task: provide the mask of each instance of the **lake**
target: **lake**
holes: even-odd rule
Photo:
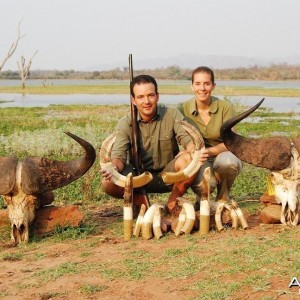
[[[102,105],[129,104],[129,95],[122,95],[118,94],[114,95],[105,95],[101,94],[97,95],[85,94],[55,95],[40,95],[0,93],[0,100],[10,102],[1,103],[0,107],[43,107],[51,105],[61,105],[83,104]],[[217,85],[231,87],[235,86],[256,87],[288,89],[300,89],[300,81],[237,81],[217,81]],[[291,112],[300,113],[300,97],[267,97],[261,107],[271,108],[275,112]],[[46,85],[82,85],[121,84],[128,85],[128,81],[108,80],[47,80]],[[193,94],[179,95],[160,95],[160,102],[167,104],[175,104],[184,101],[193,97]],[[229,98],[234,103],[239,103],[247,106],[251,106],[257,103],[263,97],[257,96],[233,96]],[[182,81],[158,80],[159,85],[169,84],[190,85],[190,81]],[[20,83],[18,80],[0,80],[0,86],[14,86]],[[26,86],[42,86],[42,80],[26,80]],[[222,94],[217,96],[223,98]]]
[[[227,87],[235,87],[233,86],[242,87],[255,87],[266,88],[270,89],[274,88],[285,89],[283,88],[292,89],[300,89],[300,81],[278,81],[256,80],[217,80],[216,82],[217,86]],[[129,85],[129,82],[126,80],[90,80],[86,79],[82,80],[56,79],[49,79],[45,80],[26,80],[26,86],[43,86],[43,83],[47,85],[52,85],[56,86],[65,85],[89,85],[120,84]],[[183,85],[188,86],[192,83],[188,80],[157,80],[158,85]],[[0,80],[0,86],[13,86],[20,85],[20,80]]]
[[[0,107],[45,107],[51,105],[64,105],[81,104],[104,105],[129,104],[129,95],[99,95],[81,94],[59,95],[24,95],[20,94],[0,93],[0,101],[9,101],[11,102],[0,103]],[[300,98],[294,97],[267,97],[261,107],[270,108],[274,112],[291,112],[300,113]],[[175,104],[184,101],[193,97],[193,95],[186,95],[182,94],[180,95],[160,95],[160,102],[167,104]],[[229,99],[234,103],[239,103],[248,106],[252,106],[263,98],[259,96],[234,96]],[[222,94],[217,97],[223,98]]]

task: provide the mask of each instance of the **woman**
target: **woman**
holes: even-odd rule
[[[220,127],[224,122],[234,116],[234,109],[229,101],[219,99],[216,97],[212,96],[212,92],[215,88],[214,75],[213,71],[209,67],[202,66],[195,69],[192,74],[192,83],[191,87],[195,95],[194,98],[179,104],[178,108],[189,122],[197,128],[203,137],[205,142],[205,150],[202,155],[202,160],[207,159],[206,163],[202,166],[197,178],[192,187],[196,194],[201,194],[201,181],[203,177],[203,172],[206,167],[211,166],[211,183],[210,181],[211,193],[217,185],[217,193],[216,200],[227,202],[229,199],[229,192],[235,179],[242,169],[242,163],[238,158],[228,151],[220,136]],[[196,200],[199,200],[198,195]]]

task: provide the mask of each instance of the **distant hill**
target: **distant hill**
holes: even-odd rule
[[[181,68],[193,69],[197,66],[204,65],[209,66],[215,69],[222,69],[244,67],[261,66],[268,66],[272,64],[281,64],[285,63],[291,65],[300,65],[300,55],[291,56],[283,58],[268,58],[258,57],[230,56],[206,55],[192,54],[183,54],[179,55],[166,58],[158,58],[139,60],[134,60],[134,69],[148,69],[163,68],[171,66],[178,66]],[[127,67],[125,61],[121,62],[117,62],[86,67],[81,71],[110,70],[117,68]]]

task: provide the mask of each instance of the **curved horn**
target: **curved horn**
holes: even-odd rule
[[[111,162],[111,154],[113,145],[115,141],[117,132],[114,132],[108,136],[103,142],[100,148],[99,158],[100,162],[100,167],[102,168],[106,168],[112,174],[112,178],[111,181],[117,185],[121,187],[125,187],[126,178],[127,177],[117,172]],[[147,171],[137,176],[133,176],[133,188],[136,188],[141,187],[149,183],[153,178],[152,174]]]
[[[0,193],[1,195],[5,195],[10,193],[14,187],[16,180],[16,172],[18,163],[18,159],[14,157],[0,157]]]
[[[27,157],[22,164],[21,182],[23,191],[28,194],[42,193],[44,192],[53,190],[64,186],[74,181],[86,173],[93,164],[96,157],[96,153],[94,148],[91,144],[77,136],[69,132],[64,132],[81,145],[85,151],[85,155],[77,159],[65,162],[53,160],[41,157]]]
[[[189,178],[195,174],[200,168],[202,164],[199,159],[200,159],[200,149],[204,147],[205,147],[204,141],[198,130],[193,126],[185,121],[177,121],[189,134],[191,137],[195,145],[195,152],[193,153],[193,157],[191,163],[182,170],[177,172],[163,172],[162,177],[163,181],[167,184],[171,184],[185,180]]]
[[[261,101],[251,108],[244,112],[224,122],[220,129],[220,133],[223,141],[228,150],[230,151],[243,161],[253,165],[275,171],[283,170],[289,166],[291,158],[291,144],[288,138],[284,137],[274,137],[262,139],[256,139],[246,138],[235,133],[231,130],[233,126],[248,116],[258,108],[264,100],[264,97]]]
[[[202,136],[200,133],[194,126],[183,120],[179,121],[177,119],[177,121],[190,135],[192,139],[194,144],[195,144],[195,150],[199,150],[204,147],[205,147],[205,144]]]

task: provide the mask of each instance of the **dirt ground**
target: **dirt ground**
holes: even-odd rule
[[[57,241],[47,237],[37,241],[32,241],[28,244],[16,247],[12,247],[9,242],[2,242],[0,246],[1,252],[0,267],[0,299],[11,299],[15,300],[32,299],[152,299],[211,299],[201,297],[201,292],[186,288],[192,283],[199,282],[206,276],[204,271],[190,275],[171,278],[167,277],[161,278],[154,273],[148,274],[144,277],[122,275],[122,263],[128,254],[145,255],[145,259],[158,257],[164,252],[171,249],[185,249],[190,242],[188,237],[182,236],[178,238],[171,234],[159,241],[151,240],[134,239],[128,242],[124,242],[122,234],[114,232],[115,222],[122,217],[121,213],[109,213],[110,209],[100,208],[95,208],[92,217],[100,223],[96,233],[82,238],[68,239],[64,241]],[[201,253],[201,245],[205,244],[206,249],[215,250],[215,242],[221,239],[228,240],[246,236],[261,239],[275,235],[281,230],[281,225],[261,225],[259,215],[248,216],[249,230],[226,230],[221,233],[210,233],[205,239],[196,239],[197,233],[192,233],[193,245],[199,247],[199,255],[209,255],[209,253]],[[272,277],[266,290],[241,289],[235,292],[233,296],[219,299],[300,299],[298,287],[288,288],[290,279],[279,274]],[[230,276],[230,282],[239,282],[245,274],[240,273]],[[114,270],[114,274],[103,273],[103,269],[109,265]],[[168,265],[176,264],[176,258],[168,258]],[[168,273],[166,266],[162,264],[156,267],[163,269]],[[122,229],[122,222],[117,225]]]

